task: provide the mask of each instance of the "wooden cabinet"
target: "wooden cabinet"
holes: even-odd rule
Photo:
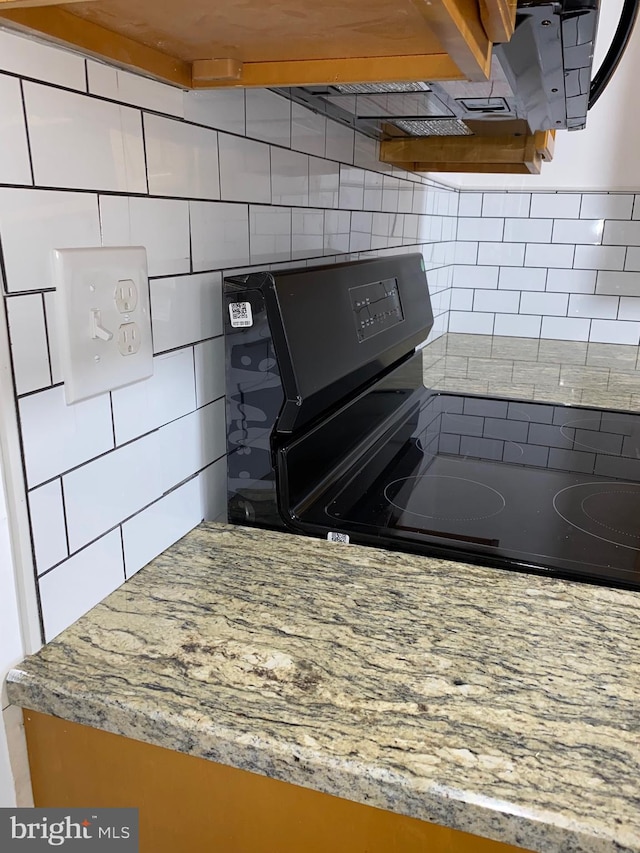
[[[421,80],[487,80],[493,42],[509,40],[513,32],[516,0],[276,0],[135,0],[69,0],[63,4],[53,0],[0,0],[0,22],[34,33],[185,88],[233,86],[271,87],[334,83]]]

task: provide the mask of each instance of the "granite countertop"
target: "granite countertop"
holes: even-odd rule
[[[203,523],[43,649],[9,673],[9,697],[17,705],[346,798],[545,853],[640,851],[640,594],[253,529]]]

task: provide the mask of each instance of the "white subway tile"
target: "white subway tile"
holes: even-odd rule
[[[405,180],[399,180],[398,209],[398,213],[411,213],[413,209],[413,184]]]
[[[525,314],[560,316],[566,316],[568,305],[568,295],[559,293],[543,293],[535,292],[531,293],[523,292],[521,296],[520,313]]]
[[[461,217],[481,216],[482,210],[483,194],[479,192],[460,192],[458,214]]]
[[[20,87],[20,82],[16,79],[0,74],[0,183],[23,184],[33,184],[32,180],[27,139]]]
[[[603,243],[607,245],[626,246],[640,246],[640,221],[622,221],[608,220],[605,225]]]
[[[581,293],[592,294],[595,292],[596,278],[597,273],[593,270],[552,269],[548,269],[546,291],[555,292]]]
[[[505,242],[537,243],[549,243],[551,239],[553,221],[546,219],[517,219],[509,218],[505,220],[504,239]]]
[[[478,267],[462,265],[456,265],[454,270],[453,287],[480,289],[496,289],[498,285],[498,275],[499,271],[498,267]]]
[[[403,239],[405,243],[413,243],[417,241],[419,218],[416,214],[404,214],[404,222]]]
[[[470,289],[455,288],[450,291],[450,308],[453,310],[468,311],[472,310],[473,304],[474,290]]]
[[[548,244],[528,244],[526,248],[525,261],[525,266],[530,267],[554,267],[558,268],[562,267],[571,268],[573,264],[574,252],[574,245]]]
[[[7,308],[12,357],[16,390],[19,395],[49,386],[51,382],[43,303],[41,294],[11,297],[7,299]]]
[[[209,199],[220,199],[218,160],[217,133],[211,130],[160,116],[145,114],[144,122],[149,189],[150,195],[178,196]]]
[[[611,296],[574,294],[569,297],[569,305],[568,316],[607,319],[616,319],[618,312],[619,297]],[[637,319],[635,318],[625,318],[628,319]]]
[[[245,89],[218,89],[216,90],[199,90],[184,92],[184,116],[187,120],[213,128],[242,136],[245,134]]]
[[[478,253],[478,242],[471,242],[457,241],[455,248],[455,259],[456,263],[474,265],[477,263]],[[428,220],[428,217],[421,217],[421,219]],[[425,233],[425,239],[429,239]]]
[[[582,197],[582,204],[580,214],[581,218],[588,219],[630,219],[632,215],[633,202],[634,198],[633,194],[618,194],[584,193]]]
[[[184,96],[191,93],[185,93],[180,88],[172,86],[91,60],[87,60],[87,72],[90,92],[109,99],[180,117],[184,117]]]
[[[591,328],[589,340],[594,342],[624,344],[638,346],[640,339],[640,322],[629,322],[621,320],[602,320],[594,319],[591,324]]]
[[[28,485],[32,487],[113,448],[113,433],[109,395],[105,394],[67,406],[62,387],[56,387],[22,398],[19,403],[19,409]]]
[[[394,213],[398,211],[399,191],[400,183],[399,179],[393,175],[383,175],[383,182],[382,210]]]
[[[57,248],[100,246],[100,228],[97,197],[91,194],[8,188],[0,188],[0,230],[5,266],[7,291],[11,292],[49,288],[53,286],[51,270],[51,250]]]
[[[640,219],[640,195],[636,194],[633,208],[632,219],[637,220],[635,219]]]
[[[586,341],[589,339],[589,331],[592,320],[586,319],[561,317],[543,317],[541,334],[541,338],[545,338],[561,340]]]
[[[57,479],[28,493],[30,518],[36,562],[37,572],[41,574],[66,558],[68,554],[62,493],[60,480]]]
[[[340,164],[340,180],[339,203],[340,208],[345,209],[363,209],[364,195],[364,178],[365,174],[364,170]]]
[[[632,297],[624,297],[620,298],[619,313],[616,315],[618,319],[625,320],[640,321],[640,296],[634,296]],[[599,297],[602,298],[611,298],[609,297]]]
[[[512,266],[523,266],[525,251],[525,245],[523,244],[492,242],[480,242],[478,253],[478,264],[483,265]]]
[[[199,271],[246,265],[249,261],[249,218],[247,205],[210,202],[190,202],[191,240],[193,256],[193,269]]]
[[[600,245],[603,241],[603,232],[605,224],[604,219],[590,220],[584,219],[576,220],[555,219],[553,229],[553,243],[560,243],[585,244]]]
[[[267,204],[271,202],[271,181],[270,148],[264,143],[220,133],[218,139],[220,167],[221,198],[232,201],[247,201]]]
[[[70,549],[73,553],[117,524],[137,512],[160,496],[164,492],[162,475],[163,453],[177,451],[160,445],[160,432],[156,431],[109,453],[63,476],[63,485]]]
[[[150,276],[170,275],[190,271],[189,201],[152,198],[129,198],[114,196],[100,196],[100,211],[102,231],[102,245],[107,246],[144,246],[147,252],[148,272]]]
[[[292,256],[292,210],[287,207],[263,207],[250,205],[250,258],[252,264],[265,263],[290,260]]]
[[[153,375],[147,379],[118,389],[112,392],[112,403],[116,443],[120,445],[193,411],[196,407],[193,350],[189,347],[154,357],[153,362]]]
[[[311,156],[309,160],[309,205],[326,208],[337,208],[339,191],[339,165],[331,161]]]
[[[546,269],[535,268],[501,267],[499,274],[498,288],[506,290],[541,291],[545,290],[546,273]]]
[[[640,271],[640,249],[635,247],[630,246],[627,250],[624,270],[632,272],[636,272]]]
[[[83,57],[26,37],[0,30],[0,69],[15,74],[40,80],[60,86],[86,91],[85,61]]]
[[[199,476],[203,514],[205,520],[223,522],[227,522],[227,473],[226,458],[222,458],[203,470]]]
[[[377,172],[371,171],[365,172],[364,195],[363,205],[365,210],[378,211],[382,210],[383,175]]]
[[[531,315],[524,315],[502,314],[497,313],[495,316],[495,321],[493,334],[497,336],[539,338],[542,318]]]
[[[63,377],[61,364],[57,329],[56,306],[56,292],[49,291],[44,294],[45,310],[47,326],[52,383],[56,384],[63,381]]]
[[[95,189],[137,193],[147,192],[141,118],[139,110],[88,97],[84,95],[27,82],[24,86],[26,110],[35,181],[38,185],[79,189]]]
[[[626,249],[624,247],[602,246],[582,246],[576,245],[575,250],[574,268],[579,269],[614,270],[622,270],[624,265]]]
[[[601,271],[597,273],[596,293],[600,294],[618,296],[636,296],[640,295],[640,273],[630,272],[613,272]]]
[[[325,140],[327,119],[323,116],[308,109],[296,103],[292,103],[291,122],[291,147],[296,150],[320,157],[325,157]]]
[[[531,198],[531,194],[527,193],[519,193],[490,192],[484,194],[482,206],[482,216],[511,217],[529,217],[530,213]],[[532,212],[530,216],[535,216]]]
[[[458,219],[458,228],[457,233],[458,239],[465,241],[501,241],[503,236],[504,224],[504,220],[499,218],[477,217],[462,217]]]
[[[515,291],[507,291],[477,290],[474,296],[473,307],[474,311],[487,312],[518,313],[519,309],[520,293]]]
[[[202,342],[194,347],[196,394],[197,406],[201,407],[225,395],[225,347],[224,336]]]
[[[126,576],[130,577],[201,522],[203,515],[200,484],[198,478],[194,478],[147,508],[122,525]]]
[[[325,156],[329,159],[335,160],[343,163],[352,164],[354,160],[354,130],[337,122],[327,119],[326,130],[326,141]]]
[[[324,220],[324,254],[329,254],[349,252],[350,225],[351,213],[348,211],[340,211],[326,210]],[[385,246],[386,244],[386,234],[385,236]]]
[[[212,462],[226,453],[225,400],[220,399],[186,416],[159,429],[160,455],[156,461],[163,481],[162,491],[166,491],[204,468]]]
[[[246,111],[246,133],[247,137],[264,141],[287,147],[291,146],[291,102],[282,96],[265,89],[247,89],[245,93]]]
[[[71,625],[122,584],[125,578],[120,530],[114,530],[60,565],[40,579],[39,586],[45,637],[45,641],[49,642],[62,631]]]
[[[354,157],[352,162],[357,166],[364,169],[381,171],[381,166],[387,167],[387,164],[381,164],[379,157],[379,144],[378,140],[365,136],[360,133],[356,133],[355,138]],[[384,171],[390,171],[386,167]]]
[[[154,354],[223,334],[222,314],[221,276],[219,272],[213,272],[150,280],[151,316],[152,320]]]
[[[297,258],[320,257],[323,253],[324,210],[311,209],[292,209],[291,214],[291,258]],[[370,245],[362,245],[362,250],[369,249]]]
[[[467,333],[476,334],[486,334],[490,335],[493,333],[494,317],[494,313],[482,313],[473,311],[469,312],[450,311],[449,318],[449,332]]]
[[[309,202],[309,159],[308,155],[293,151],[285,150],[274,147],[271,151],[271,183],[273,204],[306,206]]]
[[[581,197],[580,193],[532,193],[530,215],[533,218],[549,218],[553,219],[558,218],[578,218],[580,213]]]

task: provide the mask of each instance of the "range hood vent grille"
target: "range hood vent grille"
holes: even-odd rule
[[[464,136],[473,135],[473,132],[468,128],[464,122],[456,119],[446,119],[426,120],[398,120],[391,122],[398,128],[413,136],[438,136],[442,137],[451,136]]]
[[[380,94],[395,93],[418,92],[426,92],[431,91],[429,86],[425,83],[421,82],[399,82],[395,83],[357,84],[336,84],[331,87],[344,95],[365,94]]]

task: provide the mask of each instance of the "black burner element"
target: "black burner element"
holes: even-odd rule
[[[426,475],[393,480],[384,490],[384,495],[392,506],[410,514],[439,521],[473,521],[489,518],[501,512],[505,506],[505,500],[499,492],[489,486],[466,478],[443,475]]]

